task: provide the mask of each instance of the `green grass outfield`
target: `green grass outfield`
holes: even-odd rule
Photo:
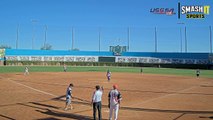
[[[140,73],[140,69],[142,68],[136,67],[97,67],[87,66],[83,67],[83,66],[76,67],[72,66],[68,66],[67,69],[68,72],[106,72],[108,68],[112,72],[121,72],[136,73]],[[195,76],[195,70],[189,69],[183,69],[165,68],[158,68],[144,67],[143,69],[143,73],[156,74],[174,75],[185,76]],[[30,66],[29,69],[30,72],[63,72],[63,66]],[[24,72],[24,66],[0,66],[0,73],[9,73],[20,72]],[[213,78],[213,70],[201,70],[201,77]]]

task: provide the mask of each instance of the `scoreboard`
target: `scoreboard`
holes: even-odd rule
[[[116,45],[118,46],[110,46],[110,52],[113,52],[115,56],[121,56],[122,52],[127,52],[127,46],[122,46]]]

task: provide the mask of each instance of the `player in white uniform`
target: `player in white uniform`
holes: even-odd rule
[[[107,74],[106,75],[109,82],[111,78],[111,73],[108,69],[107,71]]]
[[[67,65],[65,63],[63,67],[65,73],[66,71],[67,73]]]
[[[25,67],[25,71],[24,75],[29,75],[29,70],[27,66]]]
[[[71,83],[68,87],[66,93],[66,102],[65,109],[63,110],[67,110],[70,109],[68,108],[73,109],[71,102],[71,100],[72,96],[73,98],[72,93],[73,84]]]
[[[112,120],[112,114],[114,110],[114,120],[117,120],[118,118],[118,114],[120,102],[122,99],[120,92],[117,90],[118,86],[117,85],[113,85],[113,89],[109,92],[108,98],[108,102],[109,102],[108,106],[110,109],[109,116],[109,120]]]

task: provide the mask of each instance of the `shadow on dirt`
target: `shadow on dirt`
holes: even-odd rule
[[[2,118],[5,118],[9,120],[16,120],[12,118],[4,115],[0,114],[0,120],[2,116]]]
[[[56,111],[51,110],[47,109],[46,111],[36,110],[38,112],[48,115],[57,117],[68,118],[78,120],[92,120],[94,119],[88,116],[85,116],[71,113],[67,113]],[[40,120],[42,119],[37,119]]]
[[[213,119],[213,116],[208,117],[206,116],[201,116],[198,118],[206,118]]]

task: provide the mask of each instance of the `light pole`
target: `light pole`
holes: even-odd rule
[[[209,26],[210,34],[210,53],[212,53],[212,31],[211,26]]]
[[[47,39],[47,25],[44,26],[45,30],[45,34],[44,45],[45,51],[47,46],[46,47],[47,42],[46,44],[47,40],[46,37]]]
[[[74,27],[72,27],[72,48],[70,49],[74,50]]]
[[[32,31],[32,35],[33,33],[32,38],[32,49],[34,49],[34,45],[35,35],[35,23],[38,21],[33,19],[31,20],[33,28]]]
[[[187,34],[186,25],[185,28],[185,51],[187,54]]]
[[[155,27],[155,52],[157,52],[157,27]]]
[[[17,34],[16,45],[16,49],[18,49],[18,45],[19,35],[19,23],[17,26]]]
[[[180,27],[180,51],[182,54],[183,48],[182,35],[182,27]],[[184,25],[184,23],[180,22],[181,23],[177,23],[177,24]]]
[[[182,31],[180,27],[180,50],[181,48],[180,52],[182,53]]]
[[[128,51],[129,53],[130,45],[130,27],[128,27],[127,32],[127,38],[128,42],[127,40],[128,44]]]
[[[99,28],[99,53],[101,50],[101,28]]]

